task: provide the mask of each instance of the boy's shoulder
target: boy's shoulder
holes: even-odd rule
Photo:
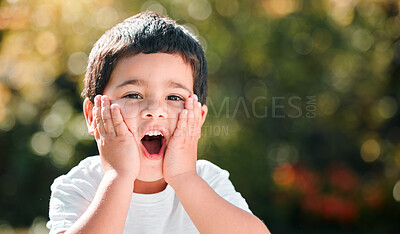
[[[81,183],[99,184],[104,174],[103,169],[101,165],[101,161],[99,156],[91,156],[82,160],[79,164],[74,167],[66,174],[62,175],[55,179],[52,185],[52,188],[57,186],[61,184],[67,184],[74,183],[72,184]]]
[[[87,157],[81,161],[78,165],[74,167],[68,172],[67,176],[73,178],[84,176],[87,176],[97,174],[101,176],[105,175],[104,174],[103,167],[102,169],[100,156],[96,155],[98,156],[91,156]]]
[[[229,172],[221,168],[215,164],[207,160],[201,159],[202,160],[197,160],[196,166],[197,172],[198,175],[205,180],[208,184],[212,185],[213,182],[219,179],[224,178],[226,178],[225,179],[229,177]]]
[[[62,175],[55,179],[51,186],[52,197],[63,197],[63,199],[77,199],[75,195],[76,195],[82,198],[86,201],[91,201],[93,198],[102,179],[104,175],[104,172],[101,165],[101,161],[99,156],[92,156],[86,158],[80,162],[77,166],[73,167],[67,174]],[[52,199],[52,203],[57,203],[57,199]],[[71,194],[75,194],[74,196]]]
[[[207,160],[203,159],[199,159],[198,161],[197,159],[196,166],[197,172],[199,175],[202,174],[206,173],[217,174],[222,173],[227,171],[220,168],[220,167],[213,163]]]

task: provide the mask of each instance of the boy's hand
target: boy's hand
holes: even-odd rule
[[[197,153],[197,149],[198,141],[201,135],[202,117],[201,103],[199,102],[196,95],[192,95],[185,101],[185,109],[182,110],[179,115],[176,129],[170,139],[167,147],[163,164],[163,172],[164,178],[168,184],[173,183],[173,180],[180,176],[185,175],[193,174],[197,175],[196,169]]]
[[[99,95],[95,97],[94,115],[95,121],[95,137],[100,154],[103,168],[105,172],[112,170],[121,175],[128,176],[135,180],[139,174],[140,168],[140,160],[137,142],[133,133],[128,128],[122,116],[120,107],[115,104],[111,105],[110,99],[106,96]]]

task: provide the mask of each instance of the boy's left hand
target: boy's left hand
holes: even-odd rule
[[[185,108],[181,111],[179,115],[176,129],[170,139],[167,147],[163,164],[163,173],[165,181],[170,184],[176,178],[183,175],[196,174],[197,149],[198,141],[201,136],[201,127],[203,123],[202,114],[202,107],[196,95],[191,95],[185,102]]]

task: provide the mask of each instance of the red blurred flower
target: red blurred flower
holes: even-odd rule
[[[354,202],[349,200],[346,200],[337,196],[332,195],[328,194],[330,195],[323,195],[321,202],[322,202],[320,211],[322,216],[326,219],[329,220],[334,220],[345,223],[353,222],[357,217],[358,215],[358,209]]]
[[[282,163],[278,165],[277,165],[274,170],[273,173],[273,179],[274,181],[278,186],[287,187],[291,185],[295,179],[295,173],[294,169],[292,165],[288,163]]]
[[[310,195],[318,193],[318,192],[320,188],[320,182],[319,175],[316,173],[306,168],[302,167],[296,167],[295,171],[296,175],[295,188],[299,190],[301,194],[305,194]]]
[[[352,171],[347,167],[341,164],[337,164],[330,167],[328,177],[329,175],[329,181],[333,187],[339,188],[341,190],[347,192],[352,192],[358,190],[359,190],[360,184],[360,180],[358,176]]]

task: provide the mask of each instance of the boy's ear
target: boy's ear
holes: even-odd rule
[[[201,108],[201,112],[202,118],[201,125],[202,127],[204,123],[208,112],[208,108],[205,103],[204,106],[203,104]]]
[[[86,97],[83,103],[83,110],[85,117],[88,130],[88,131],[90,135],[94,135],[95,131],[95,122],[93,112],[93,107],[94,107],[92,102],[87,98]]]

